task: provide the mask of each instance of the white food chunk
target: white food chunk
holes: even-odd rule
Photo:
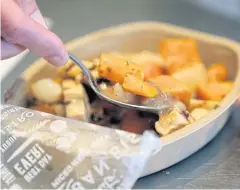
[[[158,133],[164,136],[180,128],[189,124],[189,123],[186,117],[182,114],[176,109],[176,111],[174,108],[174,110],[169,113],[169,114],[162,116],[160,114],[159,118],[161,118],[155,124],[155,128]]]
[[[85,95],[85,91],[83,85],[81,84],[76,85],[75,87],[68,89],[67,89],[63,91],[64,97],[64,102],[69,102],[74,99],[83,99]]]
[[[130,93],[125,92],[122,87],[118,82],[117,84],[115,84],[113,88],[114,94],[115,96],[113,97],[117,97],[115,99],[120,101],[123,102],[128,103],[132,103],[136,102],[136,96]]]
[[[33,94],[36,99],[44,103],[55,103],[61,100],[62,96],[62,89],[60,85],[53,80],[48,78],[43,79],[39,80],[31,85],[32,91]]]
[[[208,77],[207,74],[207,70],[204,64],[200,63],[198,63],[183,69],[172,74],[173,77],[183,82],[189,89],[193,96],[195,96],[195,91],[198,84],[203,82],[207,82]]]
[[[62,86],[63,90],[75,87],[76,86],[76,82],[74,80],[70,79],[66,79],[62,81]]]
[[[67,118],[77,119],[78,120],[87,121],[87,110],[85,105],[84,100],[76,99],[74,100],[73,100],[67,105],[66,106],[66,114]]]
[[[190,115],[194,120],[198,120],[202,118],[208,114],[209,112],[209,110],[202,108],[195,108],[190,114]]]

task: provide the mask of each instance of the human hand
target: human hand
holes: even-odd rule
[[[16,55],[20,53],[26,49],[28,49],[32,52],[38,56],[42,57],[51,63],[57,66],[67,63],[68,55],[61,40],[53,33],[43,26],[45,23],[36,3],[35,0],[1,0],[1,59],[6,59]]]

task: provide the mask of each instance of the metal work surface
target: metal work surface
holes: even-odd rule
[[[127,22],[147,20],[160,21],[178,25],[224,36],[240,41],[240,24],[237,20],[231,20],[220,14],[212,13],[208,10],[202,8],[197,5],[186,0],[50,0],[37,0],[40,8],[44,16],[50,17],[53,21],[53,31],[57,33],[65,42],[77,37],[102,28]],[[224,188],[240,188],[240,105],[235,107],[231,118],[225,127],[215,139],[202,149],[187,159],[167,169],[138,180],[134,188],[140,189],[157,188]],[[28,55],[17,68],[18,70],[14,70],[2,83],[2,91],[10,86],[14,80],[16,74],[30,64],[37,58],[32,55]]]

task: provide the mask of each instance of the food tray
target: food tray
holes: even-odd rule
[[[148,50],[158,52],[158,44],[161,39],[172,37],[187,37],[196,39],[198,42],[200,54],[204,62],[208,67],[211,63],[220,62],[227,63],[227,68],[229,72],[229,79],[236,81],[233,88],[231,91],[224,99],[216,110],[210,112],[210,114],[191,125],[183,128],[159,139],[163,145],[162,150],[158,152],[152,157],[144,171],[142,176],[148,175],[166,168],[181,161],[200,149],[214,138],[223,127],[229,117],[231,111],[231,107],[238,97],[240,86],[240,44],[224,38],[174,26],[168,24],[156,22],[137,22],[135,23],[130,23],[98,31],[73,40],[66,44],[67,49],[76,56],[81,59],[89,59],[99,56],[101,52],[114,52],[118,51],[123,52],[138,52],[144,50]],[[32,82],[44,77],[53,77],[55,74],[55,68],[47,63],[43,60],[39,59],[22,74],[23,79],[28,82]]]

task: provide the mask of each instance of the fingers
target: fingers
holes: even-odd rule
[[[29,15],[32,18],[36,21],[43,25],[47,28],[45,22],[41,13],[35,1],[36,0],[14,0],[21,8],[25,14]]]
[[[34,53],[39,56],[44,58],[51,63],[55,65],[62,65],[66,63],[68,58],[68,55],[60,39],[54,34],[32,19],[22,11],[18,4],[13,1],[7,0],[2,0],[1,22],[2,22],[1,28],[2,36],[4,39],[10,43],[19,45],[27,48]],[[12,14],[14,11],[14,17]]]
[[[20,53],[25,50],[25,48],[18,45],[12,44],[8,42],[3,39],[1,39],[1,58],[2,60],[7,59],[19,54]]]
[[[21,8],[25,14],[29,15],[33,19],[46,27],[45,22],[41,14],[35,1],[36,0],[14,0]],[[26,49],[26,48],[23,47],[18,45],[12,44],[8,42],[3,39],[1,39],[1,59],[7,59],[17,55]]]
[[[38,7],[35,1],[36,0],[14,0],[17,4],[23,11],[25,14],[30,15],[38,9]]]

